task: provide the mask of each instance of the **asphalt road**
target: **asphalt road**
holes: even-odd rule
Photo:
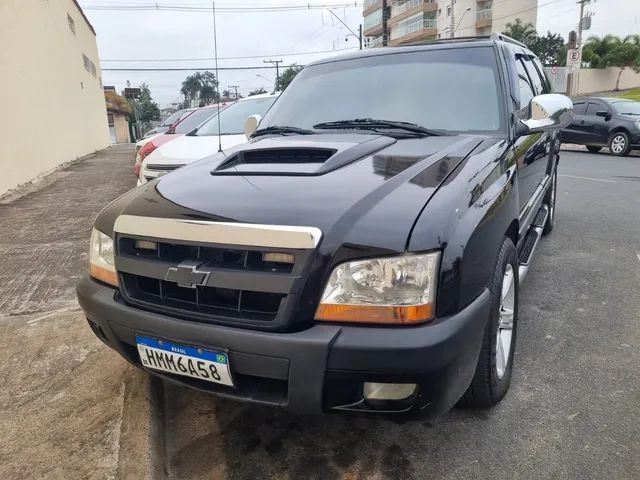
[[[635,479],[640,478],[640,224],[640,158],[615,158],[605,154],[565,152],[561,155],[556,227],[541,243],[532,268],[521,289],[520,318],[514,377],[510,391],[500,406],[488,411],[455,410],[434,423],[417,422],[395,423],[389,420],[335,416],[301,417],[271,409],[242,405],[173,386],[166,386],[165,412],[168,468],[173,478],[423,479]]]
[[[163,460],[169,477],[177,479],[431,479],[640,479],[640,158],[563,152],[560,167],[556,228],[541,243],[532,268],[521,289],[520,320],[514,377],[510,391],[500,406],[488,411],[454,410],[434,423],[336,416],[302,417],[280,411],[235,403],[174,386],[165,386],[159,414],[165,432],[152,434],[164,440]],[[88,237],[92,220],[103,205],[133,184],[131,147],[117,147],[57,173],[19,199],[0,201],[0,330],[3,340],[0,370],[0,478],[142,478],[149,446],[139,434],[148,424],[149,412],[134,407],[150,405],[144,389],[145,375],[131,367],[92,336],[75,302],[73,287],[86,268]]]

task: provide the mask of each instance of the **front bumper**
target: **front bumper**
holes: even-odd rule
[[[229,398],[278,406],[300,413],[316,413],[333,410],[346,410],[395,412],[417,410],[428,416],[436,416],[452,408],[467,388],[474,373],[489,312],[489,294],[487,289],[472,303],[456,315],[418,326],[396,327],[380,327],[316,324],[305,330],[292,333],[274,333],[235,328],[178,319],[127,306],[115,289],[85,277],[77,287],[78,300],[95,334],[129,361],[140,368],[135,339],[137,333],[207,349],[227,350],[236,386],[231,388],[193,379],[147,370],[166,379]],[[409,405],[389,405],[382,408],[368,406],[361,398],[362,384],[366,381],[419,384],[419,392]]]

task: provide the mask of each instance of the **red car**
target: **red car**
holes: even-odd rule
[[[140,168],[143,161],[146,157],[156,149],[164,144],[189,132],[217,113],[217,104],[204,107],[194,110],[164,133],[154,138],[148,142],[139,150],[134,167],[134,174],[139,177]],[[221,108],[226,106],[229,104],[221,104]]]

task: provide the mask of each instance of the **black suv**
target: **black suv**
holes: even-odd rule
[[[245,126],[251,141],[180,169],[129,192],[106,207],[96,219],[91,242],[89,275],[77,286],[78,299],[95,334],[133,364],[163,378],[229,398],[283,407],[298,412],[341,411],[440,414],[459,402],[484,408],[499,403],[510,385],[517,329],[519,289],[541,237],[553,229],[559,144],[556,132],[572,119],[572,101],[552,93],[539,60],[521,44],[500,35],[393,48],[379,48],[317,62],[301,71],[262,120],[252,115]]]
[[[575,115],[570,125],[561,131],[561,139],[563,143],[569,143],[586,145],[588,151],[595,153],[599,152],[605,146],[609,148],[611,154],[617,156],[625,156],[633,149],[640,149],[640,102],[618,98],[587,97],[574,99],[574,107]]]

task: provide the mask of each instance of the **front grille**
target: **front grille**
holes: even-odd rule
[[[311,250],[262,247],[251,247],[167,241],[129,235],[116,234],[116,267],[118,271],[123,298],[128,303],[138,307],[191,320],[225,324],[258,326],[276,323],[281,325],[289,296],[298,290],[301,274]],[[186,277],[173,278],[169,273],[172,268],[186,272]]]

